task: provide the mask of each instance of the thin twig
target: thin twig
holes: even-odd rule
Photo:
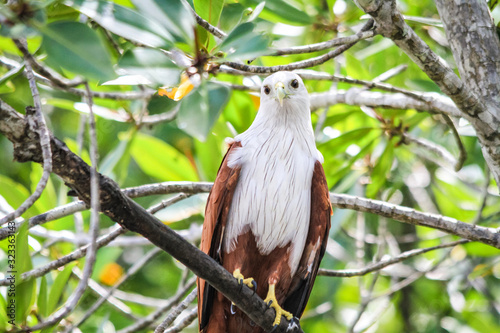
[[[98,157],[97,148],[97,137],[95,124],[95,120],[92,109],[92,100],[88,83],[84,83],[88,91],[87,101],[89,109],[90,157],[92,163],[90,176],[91,208],[90,225],[89,232],[91,239],[88,249],[84,266],[83,275],[74,291],[61,308],[51,315],[44,321],[32,327],[23,328],[22,331],[36,331],[56,324],[71,313],[75,309],[88,286],[88,282],[93,271],[96,258],[97,248],[97,240],[99,232],[99,215],[100,207],[99,186],[97,168],[97,161]]]
[[[436,246],[426,248],[416,249],[411,250],[404,252],[397,256],[393,258],[388,259],[384,259],[374,264],[369,265],[366,267],[361,269],[345,270],[335,270],[321,269],[318,271],[318,275],[334,277],[349,277],[360,276],[365,275],[372,272],[378,271],[386,267],[403,261],[408,259],[422,254],[431,251],[444,248],[453,247],[457,245],[464,244],[470,242],[467,240],[459,240],[453,242],[441,244]]]
[[[8,214],[0,219],[0,226],[15,219],[20,216],[34,204],[39,199],[47,184],[52,170],[52,156],[50,144],[50,134],[45,121],[42,111],[42,107],[39,93],[30,63],[27,59],[29,53],[25,53],[25,62],[26,72],[34,104],[34,110],[31,106],[26,108],[26,115],[31,115],[34,122],[33,126],[37,132],[39,138],[39,142],[42,150],[43,162],[43,173],[33,193],[14,211]],[[27,44],[24,40],[18,42],[21,44]]]
[[[87,309],[83,317],[74,324],[69,326],[64,332],[70,332],[74,327],[78,327],[88,319],[100,306],[112,296],[113,292],[119,288],[127,279],[133,275],[153,258],[162,251],[156,247],[140,258],[141,259],[133,264],[127,271],[111,288],[107,290],[106,294],[101,296],[89,309]]]
[[[158,325],[154,332],[155,333],[163,333],[179,316],[194,300],[197,296],[197,288],[196,288],[191,291],[191,292],[179,305],[174,308],[160,325]]]
[[[459,149],[459,158],[458,158],[456,163],[454,166],[454,170],[457,172],[461,169],[467,158],[467,153],[462,141],[453,121],[448,115],[444,114],[442,116],[450,129],[456,142]]]
[[[195,17],[197,23],[206,30],[216,37],[220,39],[227,37],[227,34],[223,32],[223,31],[212,25],[207,21],[200,17],[191,6],[187,6],[192,10],[192,12]]]
[[[194,277],[190,279],[188,284],[182,288],[178,290],[174,296],[168,300],[168,303],[160,307],[152,313],[146,317],[135,323],[125,328],[118,331],[117,333],[131,333],[136,332],[148,326],[154,322],[167,311],[177,304],[181,299],[186,292],[190,290],[194,286],[196,282],[196,278]]]
[[[448,165],[452,167],[457,165],[458,163],[451,153],[442,146],[435,143],[424,138],[418,138],[414,137],[407,133],[403,133],[402,136],[405,143],[413,143],[429,151],[442,158]],[[435,161],[434,158],[430,160]]]
[[[138,318],[134,315],[132,311],[128,306],[118,299],[113,296],[109,296],[106,300],[112,307],[116,309],[128,318],[134,320],[138,320]],[[92,279],[89,279],[88,284],[88,288],[97,296],[102,297],[104,296],[109,292],[97,282]],[[76,266],[72,270],[72,275],[79,279],[83,279],[83,274],[80,269]]]
[[[253,73],[272,73],[280,71],[288,71],[316,66],[322,64],[331,59],[341,54],[353,46],[356,42],[346,44],[339,47],[320,56],[292,63],[285,65],[280,65],[267,67],[265,66],[257,66],[245,65],[240,63],[232,62],[223,62],[222,64],[238,70]],[[373,19],[370,19],[361,29],[356,35],[358,35],[371,29],[373,25]]]
[[[33,68],[40,74],[49,80],[56,85],[60,87],[74,87],[79,85],[84,84],[85,81],[79,78],[74,79],[70,80],[61,76],[60,74],[38,62],[28,50],[27,45],[26,47],[25,42],[18,39],[12,39],[17,47],[23,54],[26,62],[27,60]]]
[[[332,39],[328,41],[312,44],[279,49],[275,50],[271,55],[277,56],[295,54],[311,53],[313,52],[325,50],[333,47],[348,44],[355,43],[361,40],[371,38],[377,35],[377,31],[373,30],[367,31],[362,31],[354,35],[349,36],[345,37],[340,37]]]
[[[185,328],[191,324],[198,316],[197,307],[193,307],[185,317],[177,324],[171,327],[164,331],[164,333],[176,333],[180,332]]]
[[[490,182],[491,174],[489,170],[488,166],[485,166],[485,182],[483,186],[482,193],[481,198],[482,196],[481,204],[478,210],[477,211],[476,215],[471,223],[471,224],[475,225],[479,223],[481,221],[483,212],[486,205],[489,194],[488,190]]]

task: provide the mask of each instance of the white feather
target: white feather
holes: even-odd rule
[[[225,240],[223,246],[227,253],[235,249],[238,236],[250,228],[256,237],[258,249],[265,256],[277,247],[282,247],[292,242],[289,265],[293,275],[298,267],[307,235],[310,217],[311,185],[314,165],[317,160],[322,161],[322,157],[315,147],[314,136],[310,118],[309,97],[302,81],[297,75],[289,72],[279,72],[265,79],[262,87],[269,86],[271,90],[270,94],[261,93],[261,106],[253,123],[247,131],[235,137],[235,141],[241,142],[242,147],[235,150],[228,158],[228,166],[233,168],[237,166],[241,167],[240,176],[229,212],[225,233]],[[285,84],[287,95],[282,107],[274,96],[274,85],[279,81]],[[301,84],[296,90],[289,83],[296,78]]]

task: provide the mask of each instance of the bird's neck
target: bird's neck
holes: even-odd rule
[[[296,137],[298,141],[307,146],[308,150],[315,150],[315,144],[314,133],[312,127],[308,103],[291,105],[285,103],[282,108],[277,103],[271,107],[261,107],[254,121],[248,130],[238,136],[236,141],[244,141],[258,138],[266,141],[270,138],[280,139],[280,135]]]

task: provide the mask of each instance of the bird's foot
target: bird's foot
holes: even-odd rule
[[[246,285],[250,288],[254,290],[254,293],[257,289],[257,285],[256,281],[252,278],[246,278],[241,274],[240,269],[236,269],[233,273],[233,276],[237,279],[239,284],[242,285]]]
[[[281,308],[281,306],[279,305],[275,295],[275,284],[270,284],[269,286],[269,290],[267,296],[264,301],[270,307],[274,308],[276,313],[275,319],[272,325],[276,328],[280,324],[282,315],[286,317],[288,320],[292,320],[293,316],[293,314]]]

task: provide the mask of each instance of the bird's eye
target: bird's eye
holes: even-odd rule
[[[291,86],[296,89],[299,87],[299,83],[297,79],[295,79],[291,81]]]
[[[264,86],[264,92],[267,96],[269,94],[271,90],[269,86],[265,85],[267,86]]]

